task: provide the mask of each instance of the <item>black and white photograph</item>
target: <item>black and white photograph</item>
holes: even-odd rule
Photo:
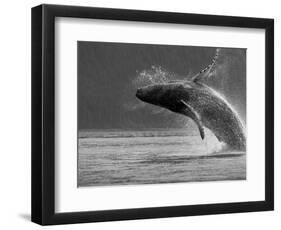
[[[246,62],[247,48],[189,46],[99,42],[91,41],[77,41],[78,125],[77,130],[78,156],[77,181],[77,187],[177,183],[240,180],[246,180],[247,136],[247,128],[246,95],[247,89]]]
[[[205,9],[201,13],[202,5],[196,10],[189,7],[170,12],[158,7],[153,9],[151,0],[145,10],[122,5],[118,8],[41,4],[32,8],[31,13],[31,137],[31,170],[31,221],[41,225],[75,224],[94,222],[109,222],[146,219],[165,218],[162,229],[166,229],[171,218],[171,226],[175,226],[176,217],[190,216],[187,224],[201,224],[202,229],[207,227],[199,216],[212,215],[208,221],[220,214],[255,212],[260,214],[239,215],[240,221],[223,218],[221,226],[252,228],[253,223],[260,227],[277,222],[267,214],[267,221],[260,222],[262,211],[274,211],[274,123],[274,19],[263,14],[268,7],[264,5],[262,14],[252,14],[242,16],[245,3],[238,13],[234,10],[228,14],[221,10],[220,15],[213,15],[211,10]],[[11,191],[24,187],[19,184],[22,180],[14,180],[8,176],[16,163],[14,155],[3,152],[14,160],[4,161],[8,167],[3,175],[17,187],[6,186]],[[15,97],[17,102],[11,104],[8,100],[10,116],[20,111],[19,97]],[[14,135],[18,128],[11,129],[11,122],[6,122],[13,135],[5,134],[13,143],[8,148],[15,145]],[[14,94],[17,86],[13,77],[13,87],[5,87]],[[17,56],[9,47],[12,60]],[[17,69],[14,61],[9,71]],[[169,9],[177,5],[173,3]],[[10,111],[14,107],[17,112]]]

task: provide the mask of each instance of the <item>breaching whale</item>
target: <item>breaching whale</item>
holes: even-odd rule
[[[211,75],[211,72],[215,65],[218,55],[218,49],[211,64],[206,68],[201,71],[190,80],[188,81],[172,81],[165,83],[149,85],[138,89],[136,93],[136,97],[145,102],[168,109],[170,111],[184,115],[192,119],[198,127],[201,138],[204,139],[205,135],[204,127],[207,127],[217,137],[218,141],[223,142],[229,146],[233,150],[246,150],[246,139],[244,127],[237,113],[226,100],[220,94],[210,87],[200,82]]]

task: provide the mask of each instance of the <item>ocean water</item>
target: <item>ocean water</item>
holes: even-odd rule
[[[246,180],[246,153],[228,150],[225,145],[217,141],[213,134],[207,130],[206,136],[203,141],[196,131],[191,132],[185,129],[155,129],[153,130],[124,131],[120,130],[79,130],[78,169],[78,186],[103,186],[133,184],[149,184],[166,183],[189,182],[217,181],[224,180]]]

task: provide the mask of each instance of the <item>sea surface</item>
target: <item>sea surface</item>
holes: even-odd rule
[[[246,153],[229,150],[223,143],[218,142],[211,132],[207,131],[205,139],[201,139],[196,130],[192,131],[184,129],[153,129],[149,130],[79,130],[78,169],[78,186],[103,186],[133,184],[147,184],[189,182],[214,181],[227,180],[246,180]]]

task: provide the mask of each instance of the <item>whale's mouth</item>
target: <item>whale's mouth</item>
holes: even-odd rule
[[[139,99],[141,99],[143,95],[142,89],[138,88],[140,89],[137,89],[136,93],[136,97]]]
[[[145,89],[141,88],[140,88],[138,89],[137,89],[136,93],[136,97],[142,101],[144,102],[148,102],[147,92],[146,94]]]

